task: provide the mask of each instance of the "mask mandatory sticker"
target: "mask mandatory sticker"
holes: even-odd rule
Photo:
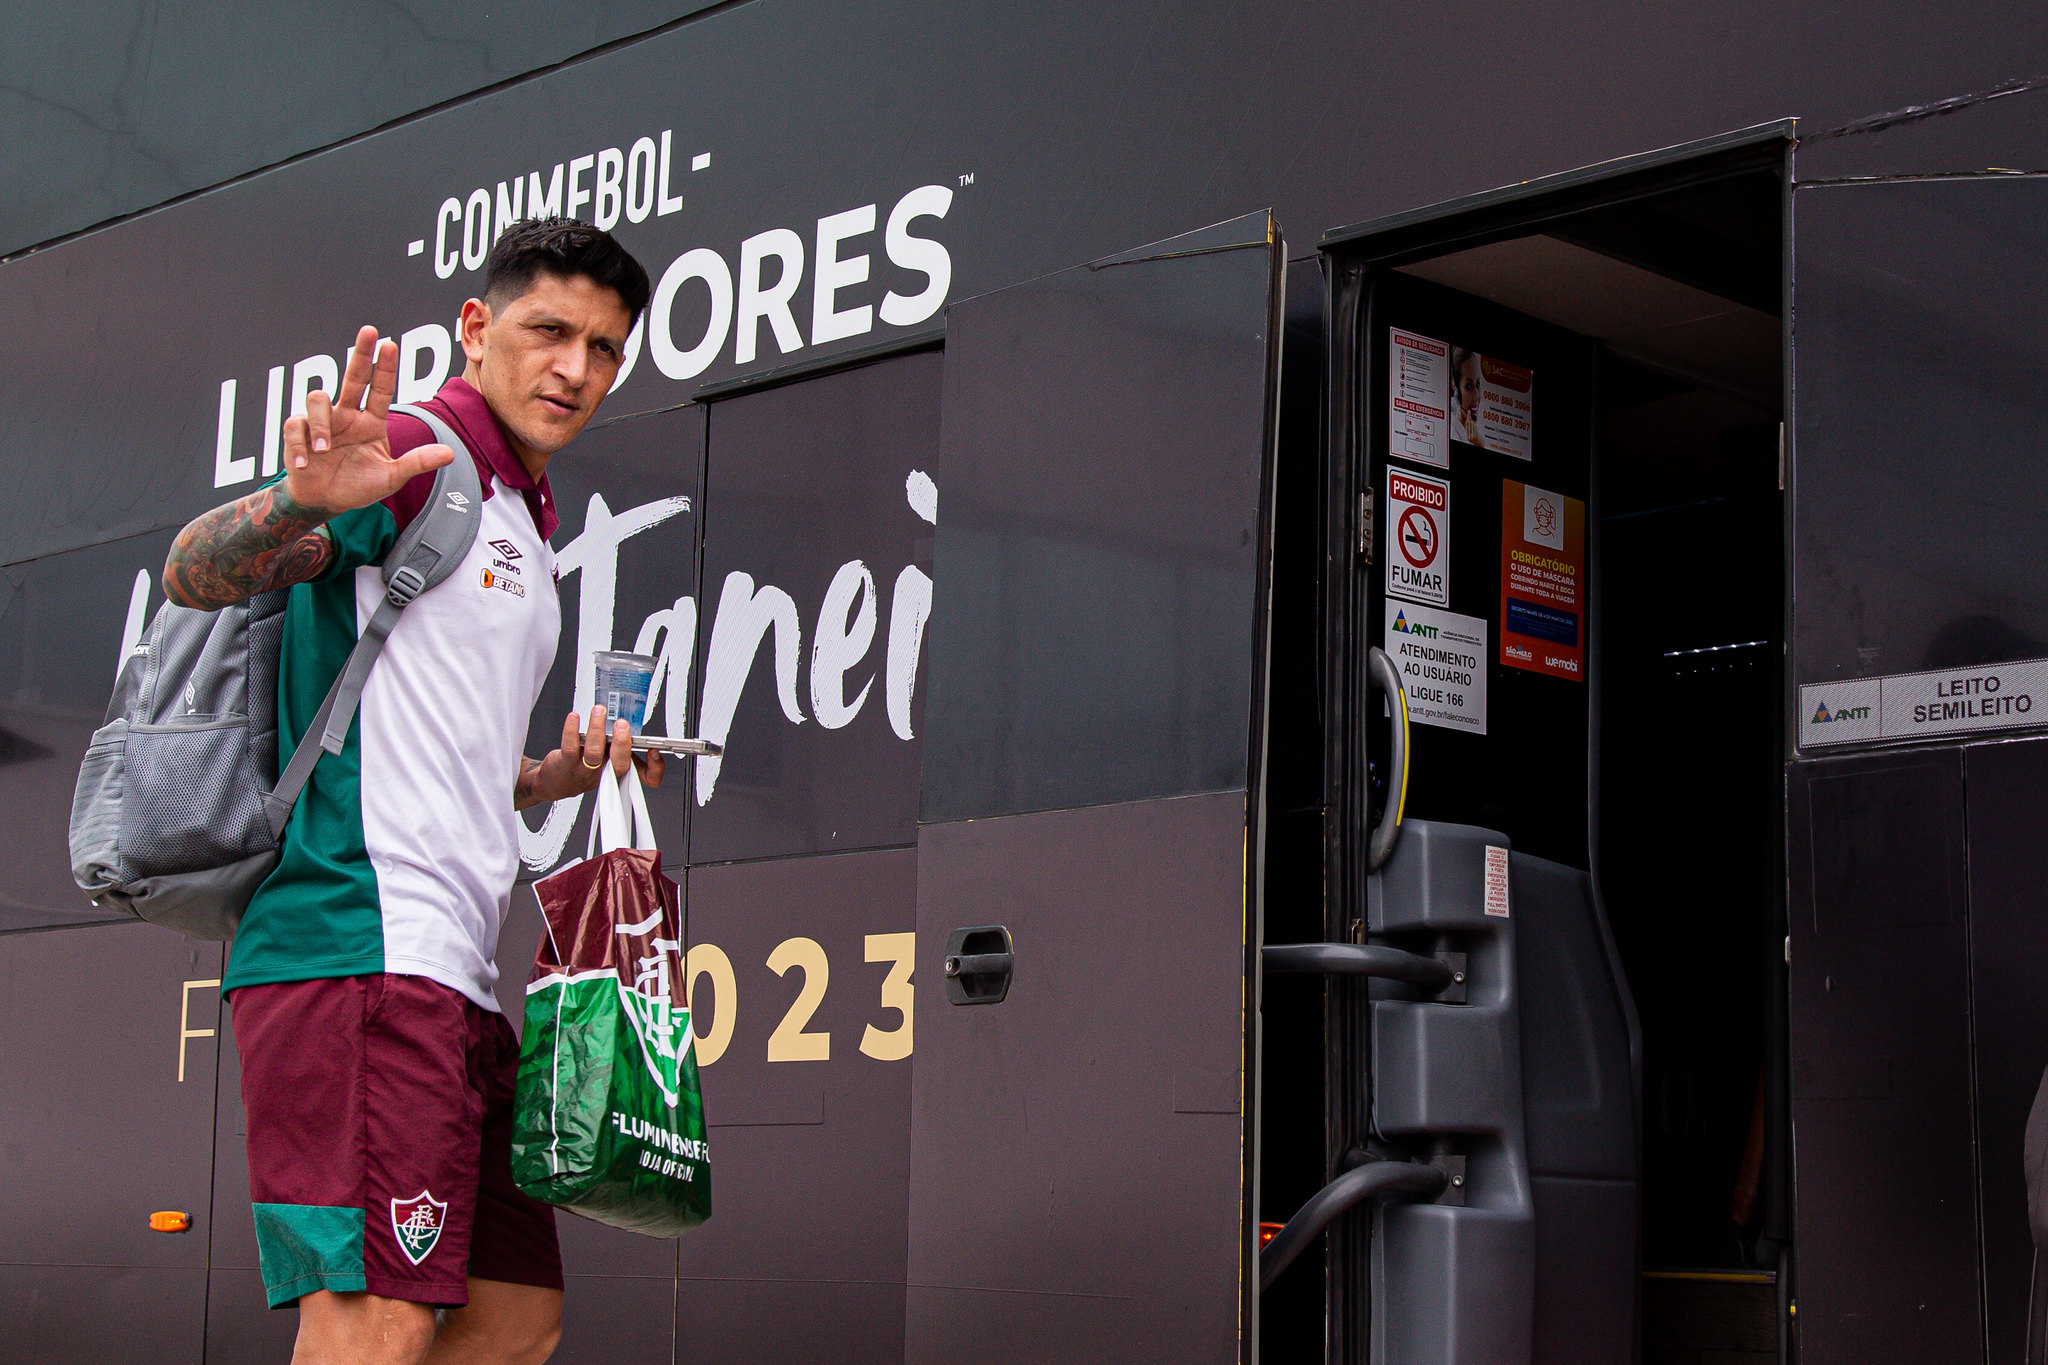
[[[1501,535],[1500,664],[1510,667],[1576,680],[1583,680],[1584,502],[1513,480],[1503,480]]]

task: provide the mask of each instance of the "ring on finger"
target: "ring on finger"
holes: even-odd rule
[[[586,756],[582,760],[584,768],[591,770],[598,770],[604,766],[603,762],[592,763]]]

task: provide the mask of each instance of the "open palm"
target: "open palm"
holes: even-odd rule
[[[361,327],[336,396],[315,389],[307,394],[306,413],[286,421],[283,432],[287,495],[303,507],[324,509],[330,516],[369,505],[391,496],[413,478],[449,464],[455,456],[449,446],[430,443],[393,458],[390,448],[387,413],[395,391],[398,347],[388,340],[379,344],[375,327]]]

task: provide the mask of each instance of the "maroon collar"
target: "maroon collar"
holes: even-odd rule
[[[432,400],[503,487],[521,491],[543,539],[551,539],[560,524],[547,475],[543,474],[537,483],[511,449],[504,429],[482,394],[458,375],[449,379]]]

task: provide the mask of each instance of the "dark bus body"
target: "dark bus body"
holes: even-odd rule
[[[746,3],[634,13],[482,58],[348,4],[325,52],[363,76],[263,118],[277,76],[225,17],[161,35],[151,112],[19,113],[0,269],[0,506],[0,1129],[0,1362],[282,1360],[297,1316],[263,1309],[221,945],[109,915],[72,884],[65,833],[74,779],[178,526],[276,471],[279,427],[367,321],[401,343],[401,398],[424,396],[461,363],[452,323],[498,230],[537,211],[597,220],[641,257],[657,290],[599,422],[553,464],[564,638],[528,748],[591,700],[591,652],[632,648],[663,660],[649,728],[719,742],[653,798],[665,862],[685,893],[692,1020],[711,1130],[714,1218],[673,1244],[564,1218],[566,1361],[1766,1362],[2042,1361],[2048,1320],[2027,1211],[2026,1119],[2048,1060],[2048,577],[2040,439],[2048,358],[2048,13],[2009,6],[1563,9]],[[528,811],[498,994],[515,1022],[540,921],[528,884],[586,849],[588,809]],[[48,46],[49,89],[95,88],[113,40]],[[479,29],[551,17],[519,5]]]

